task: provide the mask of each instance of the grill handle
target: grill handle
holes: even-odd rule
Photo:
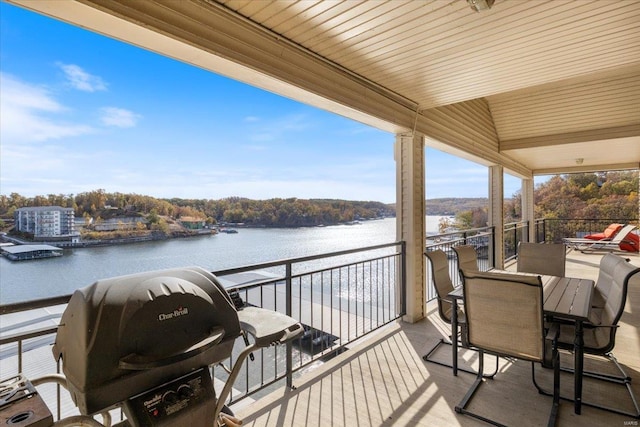
[[[153,357],[136,354],[135,352],[121,358],[119,362],[119,368],[129,370],[146,370],[170,365],[187,359],[204,352],[221,342],[225,334],[224,327],[215,327],[207,337],[183,351],[158,359]]]

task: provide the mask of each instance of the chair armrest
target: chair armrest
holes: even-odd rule
[[[596,325],[589,323],[585,323],[584,326],[585,329],[589,329],[606,328],[611,328],[611,329],[620,327],[616,324],[602,324]]]
[[[554,359],[558,353],[558,342],[560,334],[560,325],[557,323],[552,323],[547,331],[545,336],[544,347],[544,351],[543,358],[541,362],[542,366],[546,368],[553,368],[554,364]]]
[[[555,341],[559,338],[560,333],[560,329],[559,324],[554,322],[550,326],[548,330],[545,338],[546,340]]]

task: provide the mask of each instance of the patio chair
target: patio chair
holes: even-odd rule
[[[460,245],[452,247],[455,253],[456,253],[458,265],[458,270],[478,271],[477,254],[475,247],[468,245]],[[462,274],[460,277],[462,281]]]
[[[563,277],[565,276],[566,252],[566,248],[564,244],[547,244],[527,242],[520,242],[518,246],[517,267],[517,272],[522,272]]]
[[[449,273],[449,265],[447,256],[445,252],[441,250],[426,251],[425,254],[431,265],[432,277],[437,297],[438,312],[441,319],[447,324],[451,324],[452,318],[453,303],[447,296],[454,288]],[[453,344],[449,341],[442,338],[423,356],[423,360],[452,368],[452,365],[436,360],[431,357],[442,344],[449,345]],[[464,311],[458,308],[458,323],[460,330],[460,346],[467,348],[468,346],[466,340],[466,323],[464,315]],[[498,368],[498,361],[496,357],[496,371],[492,374],[485,374],[487,378],[494,376]],[[458,370],[465,372],[476,374],[476,372],[459,367]],[[459,339],[450,335],[449,339]]]
[[[607,239],[609,240],[615,236],[624,226],[624,224],[612,223],[602,232],[598,233],[592,233],[584,236],[585,239],[596,240],[600,240]]]
[[[515,358],[532,362],[532,366],[536,363],[552,364],[554,371],[554,389],[552,406],[547,426],[554,426],[559,406],[559,387],[560,383],[559,356],[557,346],[558,329],[556,324],[545,334],[543,318],[543,290],[540,276],[502,273],[463,271],[464,283],[463,285],[469,345],[479,350],[482,356],[485,352],[499,356]],[[467,406],[484,381],[482,377],[482,357],[476,380],[462,400],[455,408],[455,412],[468,415],[494,425],[503,425],[496,421],[470,411]],[[547,346],[551,346],[551,351],[547,353]],[[551,361],[546,355],[551,353]]]
[[[612,353],[615,346],[615,338],[619,321],[623,314],[627,296],[628,283],[632,276],[640,272],[640,267],[636,267],[620,256],[611,253],[604,255],[600,263],[600,273],[596,284],[589,323],[584,323],[584,350],[585,354],[601,356],[613,363],[623,376],[611,375],[589,371],[584,371],[584,376],[620,384],[626,387],[635,408],[635,413],[631,413],[612,408],[590,403],[583,400],[583,404],[618,413],[635,417],[640,417],[640,409],[630,384],[631,380]],[[560,335],[558,341],[559,348],[573,351],[575,330],[573,325],[565,323],[560,326]],[[567,371],[574,372],[569,368],[563,368]]]
[[[618,251],[623,250],[637,252],[638,250],[638,236],[631,234],[637,227],[634,225],[630,224],[623,227],[612,238],[604,238],[600,240],[594,240],[586,238],[563,238],[563,243],[570,248],[585,253],[597,251]]]

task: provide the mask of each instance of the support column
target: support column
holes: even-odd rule
[[[522,220],[528,223],[528,242],[536,242],[537,237],[535,232],[534,203],[534,179],[523,179],[521,186],[521,204]]]
[[[406,314],[402,320],[412,323],[424,318],[426,310],[425,265],[424,251],[426,239],[425,218],[425,182],[424,159],[424,145],[422,135],[408,134],[396,134],[395,148],[396,172],[396,207],[397,239],[406,241],[406,293],[404,297],[406,301]]]
[[[504,216],[503,212],[504,194],[504,188],[503,167],[498,165],[489,167],[489,225],[494,227],[495,232],[494,237],[494,243],[495,245],[493,253],[495,254],[494,265],[496,269],[504,269]]]

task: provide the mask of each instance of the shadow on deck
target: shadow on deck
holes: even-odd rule
[[[243,407],[241,402],[234,409],[247,426],[382,426],[391,425],[466,426],[487,425],[472,418],[454,413],[454,406],[458,404],[474,380],[474,375],[461,373],[455,378],[449,368],[422,361],[422,357],[441,337],[450,335],[450,327],[439,319],[435,302],[428,304],[428,318],[413,324],[397,322],[368,337],[337,357],[294,381],[295,390],[279,389],[266,397]],[[532,383],[530,362],[501,360],[499,374],[479,391],[470,408],[507,425],[546,425],[552,398],[538,394]],[[618,331],[614,353],[632,380],[634,394],[640,398],[640,277],[635,277],[629,288],[627,305]],[[562,401],[557,425],[623,426],[639,424],[637,419],[584,406],[581,415],[574,414],[572,402]],[[583,399],[631,411],[633,406],[624,386],[585,379]],[[567,256],[567,276],[596,279],[599,255],[569,252]],[[612,367],[602,359],[586,357],[584,365],[607,371]],[[573,395],[573,377],[565,372],[562,376],[562,395]],[[461,352],[461,361],[473,366],[477,361],[477,352]],[[451,356],[449,346],[441,346],[437,356],[449,361]],[[543,385],[550,389],[551,374],[539,368]],[[561,362],[565,366],[572,363],[572,356],[566,353]],[[640,257],[631,255],[631,263],[640,266]]]

